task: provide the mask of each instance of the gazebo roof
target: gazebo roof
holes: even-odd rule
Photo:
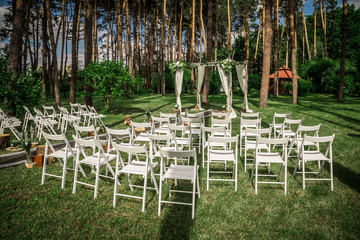
[[[280,68],[279,69],[279,79],[292,79],[292,73],[288,67],[284,66]],[[275,74],[276,73],[274,73],[270,75],[269,78],[274,78]],[[301,77],[297,76],[298,79],[301,79],[299,78]]]

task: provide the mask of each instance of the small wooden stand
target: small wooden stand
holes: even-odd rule
[[[37,155],[33,157],[33,161],[36,163],[36,167],[41,167],[43,166],[44,154],[40,154],[38,155]]]
[[[129,124],[132,120],[132,116],[128,115],[124,117],[124,123],[125,125],[129,125]]]
[[[180,109],[174,109],[173,108],[172,113],[174,113],[178,115],[180,114]]]
[[[45,145],[39,145],[37,148],[37,154],[36,156],[42,155],[42,159],[44,157],[45,153]],[[51,158],[47,158],[48,164],[55,162],[55,158],[53,157],[49,157]],[[51,153],[52,152],[50,148],[48,153]]]
[[[10,146],[10,134],[0,134],[0,149],[4,149]]]

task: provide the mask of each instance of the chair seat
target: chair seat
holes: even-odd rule
[[[235,154],[233,150],[210,150],[209,155],[209,161],[236,161]]]
[[[278,153],[258,153],[256,156],[256,162],[259,163],[285,163],[284,161]]]
[[[256,124],[243,124],[243,126],[242,124],[243,128],[257,128],[258,125]]]
[[[256,141],[246,141],[245,146],[246,149],[256,149]],[[266,144],[260,143],[262,144],[258,144],[258,148],[261,149],[268,149],[269,146]]]
[[[177,150],[182,150],[182,147],[177,147],[179,148],[173,147],[162,147],[161,149],[169,151],[170,150],[176,151]],[[161,157],[160,152],[161,151],[157,151],[154,156],[155,157]]]
[[[68,151],[66,157],[65,154],[65,150],[67,149],[63,148],[61,149],[60,149],[56,151],[55,152],[48,155],[50,157],[60,158],[65,159],[65,158],[67,159],[71,157],[72,157],[72,155],[70,151]],[[74,153],[74,155],[77,151],[77,149],[76,148],[72,148],[72,149]]]
[[[164,179],[172,179],[189,180],[193,181],[194,179],[194,166],[181,165],[177,165],[171,164],[171,165],[164,175]]]
[[[86,164],[95,166],[97,165],[98,157],[98,153],[95,154],[87,157],[80,161],[81,164]],[[116,159],[116,155],[114,154],[106,154],[104,155],[108,157],[108,162],[112,161],[112,160]],[[100,166],[104,165],[106,161],[102,158],[100,158]]]
[[[306,146],[315,146],[317,145],[313,142],[309,141],[305,141],[304,144]],[[303,141],[302,137],[301,139],[295,140],[295,144],[298,144],[296,145],[301,146]],[[291,141],[290,139],[289,141]]]
[[[316,161],[321,160],[326,161],[330,161],[330,159],[325,156],[325,155],[318,151],[304,151],[303,156],[303,160],[308,161]]]
[[[133,160],[127,165],[118,172],[121,173],[127,173],[131,174],[144,175],[146,170],[146,162]],[[159,164],[156,162],[150,163],[149,161],[149,163],[153,169]],[[148,168],[148,173],[150,170],[150,168]]]
[[[193,129],[192,127],[191,132],[191,134],[194,135],[200,135],[201,133],[201,129],[196,129],[198,128]],[[189,134],[190,132],[191,131],[187,130],[183,133],[185,134]]]
[[[276,129],[280,128],[284,125],[280,123],[276,123],[278,124],[270,124],[269,126]]]

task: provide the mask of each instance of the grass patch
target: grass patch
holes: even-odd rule
[[[92,189],[78,185],[76,194],[72,195],[73,172],[67,174],[65,190],[61,190],[59,179],[47,178],[44,186],[40,185],[42,168],[26,169],[23,165],[0,170],[0,219],[2,239],[46,238],[77,239],[139,239],[238,239],[242,238],[271,239],[315,239],[360,239],[360,220],[360,98],[347,98],[345,104],[339,104],[331,95],[312,95],[299,98],[299,105],[291,105],[291,96],[281,96],[277,99],[270,98],[268,109],[258,109],[258,99],[250,98],[250,108],[261,113],[264,128],[271,122],[275,111],[280,113],[293,112],[293,118],[304,118],[304,125],[322,124],[320,131],[321,136],[336,134],[333,147],[334,169],[334,191],[330,192],[330,182],[308,182],[306,190],[302,190],[300,175],[293,177],[292,173],[296,159],[289,159],[288,170],[288,194],[284,196],[282,186],[260,185],[256,196],[250,180],[250,170],[244,174],[243,157],[239,158],[238,181],[238,192],[234,193],[234,183],[212,182],[209,189],[206,193],[206,171],[200,167],[200,182],[201,198],[197,199],[195,219],[191,221],[191,208],[187,206],[163,205],[161,217],[157,217],[158,197],[154,191],[148,191],[146,213],[141,213],[141,201],[118,197],[116,209],[112,208],[113,192],[113,181],[106,179],[100,181],[98,198],[94,201]],[[110,112],[104,121],[109,128],[125,128],[123,121],[125,115],[132,115],[135,121],[143,121],[146,107],[150,107],[153,114],[157,115],[161,112],[170,113],[175,104],[175,94],[168,94],[167,96],[149,95],[127,100],[118,100],[112,99]],[[210,105],[206,107],[220,109],[226,102],[225,95],[209,96]],[[196,95],[183,95],[182,100],[184,108],[192,108],[196,102]],[[242,98],[234,96],[234,108],[239,115],[242,104]],[[239,134],[239,118],[233,120],[233,134]],[[56,174],[61,172],[57,162],[47,167]],[[104,105],[102,100],[95,98],[94,102],[97,109]],[[183,201],[190,198],[179,195],[170,199]],[[124,183],[118,191],[129,191]],[[93,176],[89,175],[88,182],[94,181]],[[327,167],[323,174],[329,174]],[[202,158],[198,155],[199,165]],[[126,181],[123,175],[122,182]]]

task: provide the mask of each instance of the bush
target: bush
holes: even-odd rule
[[[165,88],[166,92],[176,93],[175,92],[175,75],[172,74],[171,70],[167,64],[165,67]],[[191,84],[191,70],[187,68],[184,68],[183,81],[182,89],[182,93],[188,92],[190,90]],[[152,82],[152,87],[151,87],[153,92],[157,92],[158,78],[160,78],[160,84],[162,79],[162,74],[158,74],[153,77]]]
[[[346,75],[344,78],[344,95],[347,96],[360,93],[358,91],[358,86],[354,75]],[[337,97],[339,86],[339,76],[333,76],[328,83],[325,90],[326,92],[335,94]]]
[[[88,84],[92,86],[94,90],[94,94],[98,95],[103,97],[105,101],[105,109],[109,109],[109,100],[110,96],[117,97],[125,97],[129,98],[135,95],[143,92],[144,84],[144,79],[139,77],[134,79],[131,75],[128,69],[121,61],[111,60],[106,60],[102,62],[91,62],[88,67],[83,70],[79,72],[79,76],[84,79],[82,84]]]
[[[211,71],[210,75],[210,79],[209,94],[214,95],[218,94],[220,93],[221,83],[220,77],[218,71]]]
[[[19,76],[14,76],[16,75],[7,71],[7,59],[3,57],[0,57],[0,104],[2,108],[8,110],[10,114],[19,116],[23,116],[24,112],[23,105],[30,107],[38,105],[41,100],[42,96],[42,92],[41,85],[42,82],[41,77],[41,73],[35,71],[33,72],[29,70]]]
[[[252,87],[248,93],[248,96],[251,97],[259,97],[260,95],[258,90],[253,88]]]
[[[301,96],[308,94],[312,91],[313,86],[311,82],[303,79],[298,79],[298,95]],[[292,82],[290,82],[286,84],[285,87],[287,90],[292,91]]]
[[[250,74],[248,77],[248,89],[254,89],[260,91],[261,87],[261,76],[260,76],[256,74]]]

